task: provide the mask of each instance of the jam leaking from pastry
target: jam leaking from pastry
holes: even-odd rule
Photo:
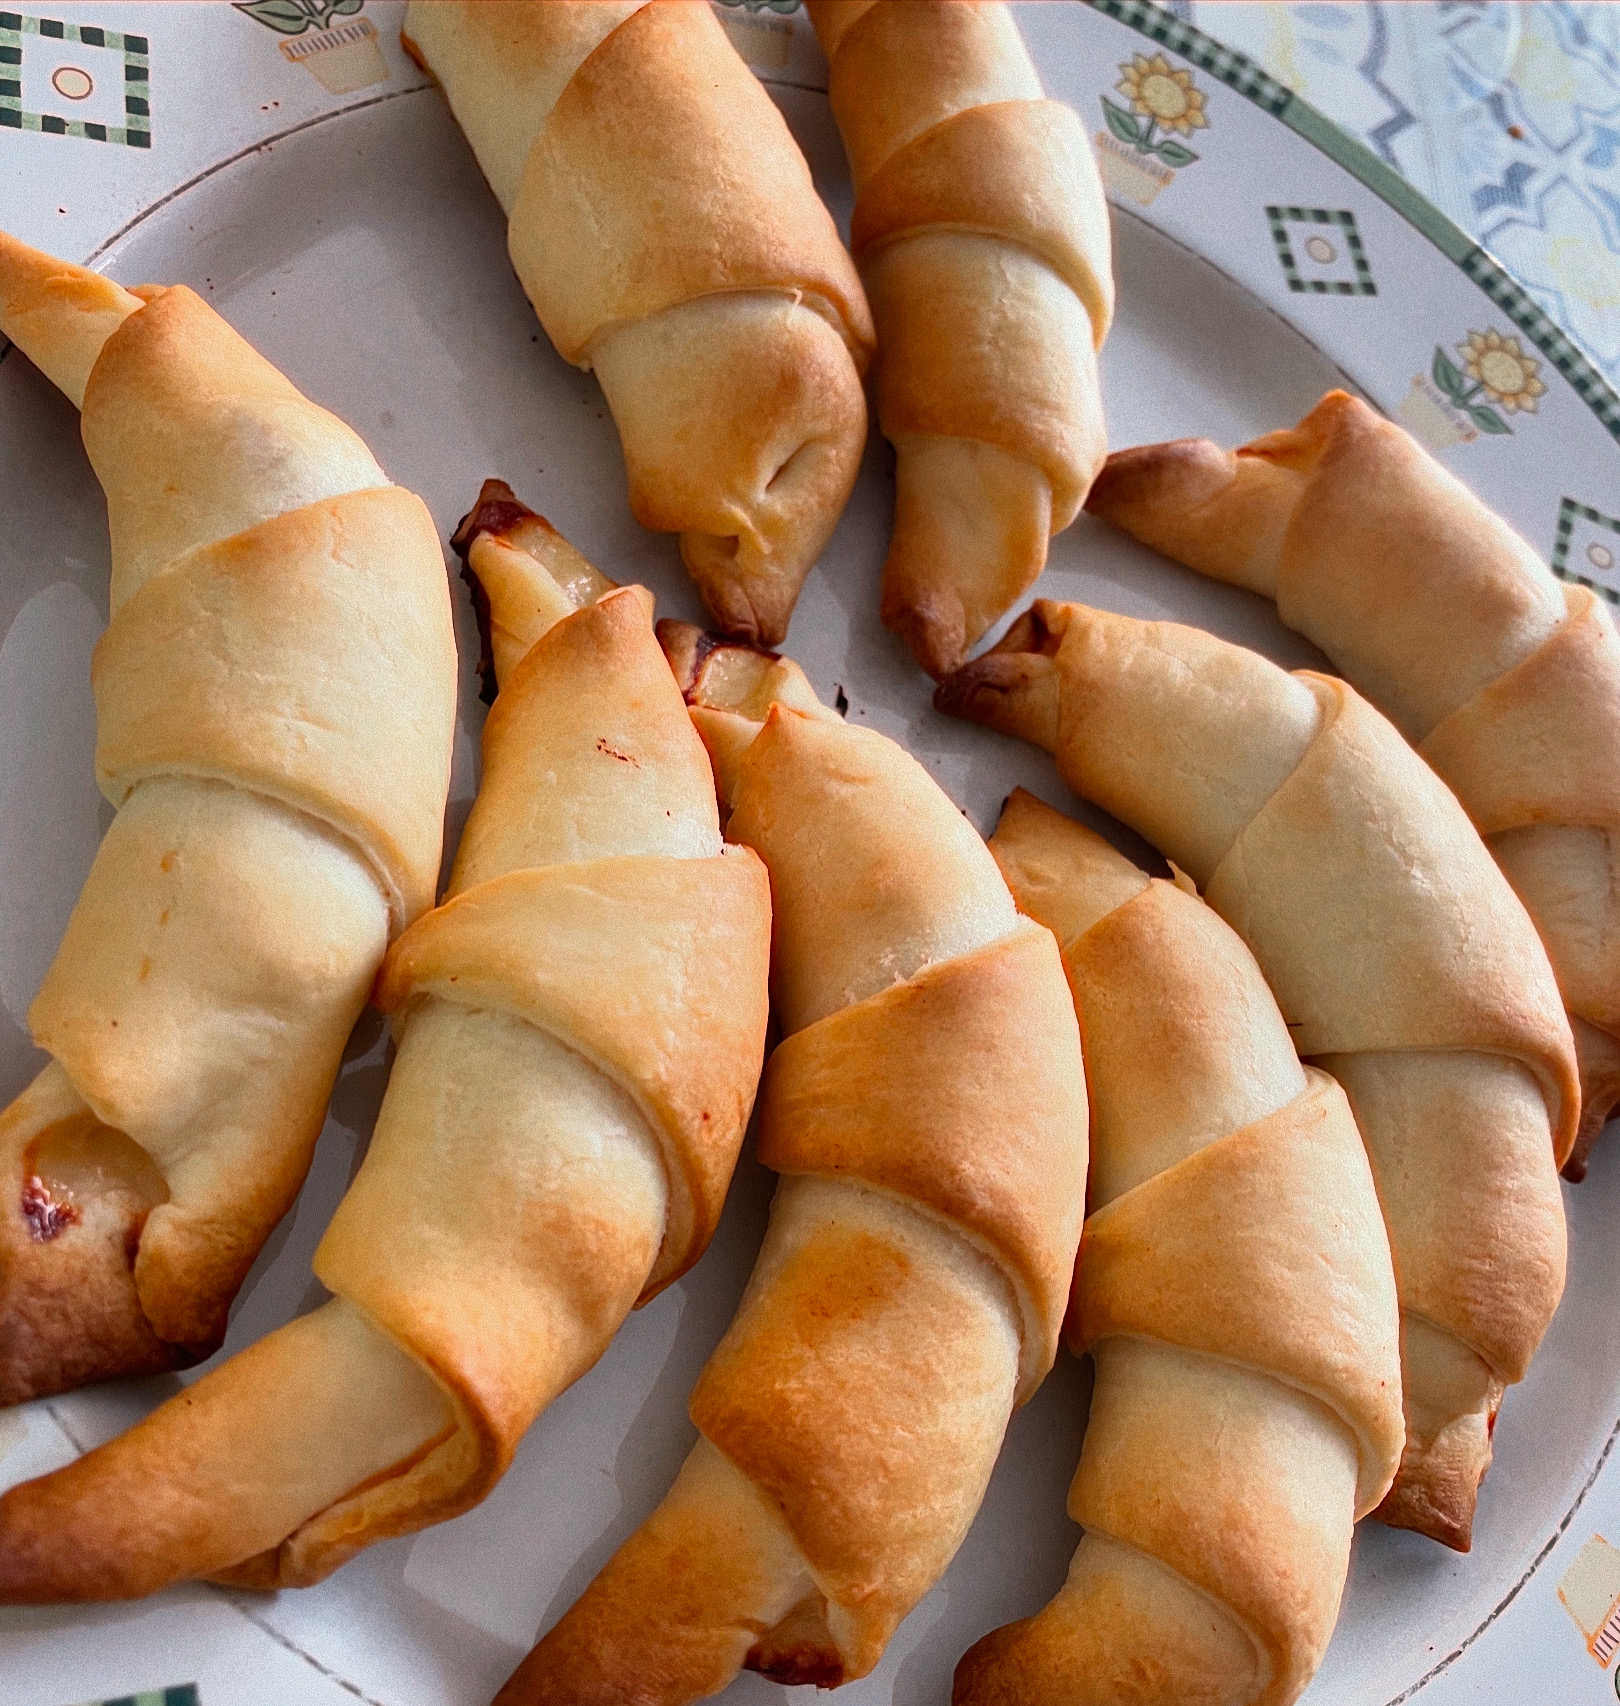
[[[21,1213],[29,1225],[31,1237],[37,1242],[49,1242],[70,1226],[77,1224],[80,1218],[79,1210],[70,1200],[56,1201],[50,1189],[36,1173],[26,1180],[21,1194]]]
[[[617,584],[600,572],[543,517],[521,502],[503,480],[487,479],[472,510],[460,521],[450,542],[463,561],[462,576],[470,589],[480,637],[479,679],[483,703],[494,704],[500,676],[515,669],[542,634],[568,614],[607,595]]]
[[[525,520],[543,520],[519,500],[508,483],[491,477],[484,481],[474,507],[460,519],[449,543],[462,562],[461,577],[469,589],[478,629],[480,653],[476,667],[480,685],[480,699],[487,707],[495,702],[497,687],[489,595],[471,565],[470,556],[475,539],[486,533],[502,539]]]
[[[655,623],[656,633],[688,705],[693,703],[704,664],[715,651],[724,648],[750,651],[770,661],[779,661],[779,654],[720,638],[705,630],[676,619],[665,618]]]

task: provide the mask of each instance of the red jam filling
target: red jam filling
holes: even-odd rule
[[[28,1222],[32,1238],[40,1243],[52,1240],[68,1227],[79,1222],[79,1210],[70,1202],[56,1202],[44,1182],[36,1175],[26,1180],[21,1197],[21,1212]]]

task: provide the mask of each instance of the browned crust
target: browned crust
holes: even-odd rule
[[[0,1405],[25,1402],[102,1380],[172,1371],[190,1366],[218,1344],[174,1345],[159,1338],[141,1308],[133,1266],[150,1204],[130,1191],[116,1189],[77,1198],[54,1236],[40,1238],[24,1209],[24,1192],[36,1172],[41,1147],[73,1126],[83,1126],[91,1136],[98,1124],[87,1108],[65,1111],[42,1077],[0,1116],[0,1177],[5,1180],[0,1206]],[[59,1068],[49,1068],[50,1079],[66,1084]]]
[[[846,1007],[783,1041],[767,1065],[762,1087],[758,1159],[779,1173],[854,1179],[922,1203],[994,1254],[1024,1309],[1025,1393],[1052,1363],[1072,1272],[1072,1240],[1083,1211],[1087,1113],[1080,1076],[1072,1070],[1080,1039],[1055,940],[1045,929],[1020,932],[942,963],[853,1006]]]
[[[846,1680],[844,1661],[828,1631],[825,1603],[818,1592],[807,1597],[773,1628],[765,1632],[746,1655],[743,1668],[757,1673],[782,1686],[814,1686],[825,1689],[837,1688]]]
[[[401,47],[422,72],[430,77],[436,85],[438,80],[422,51],[407,32],[406,28],[402,26],[399,39]]]
[[[1591,1149],[1620,1099],[1620,1039],[1572,1014],[1571,1019],[1582,1088],[1581,1116],[1574,1144],[1562,1170],[1564,1178],[1577,1183],[1585,1179]]]
[[[1488,1431],[1495,1423],[1494,1410],[1486,1423],[1484,1449],[1470,1427],[1460,1426],[1453,1437],[1427,1441],[1409,1439],[1394,1485],[1371,1515],[1387,1526],[1416,1531],[1462,1554],[1471,1551],[1471,1533],[1479,1489],[1491,1461]],[[1468,1425],[1478,1420],[1472,1416],[1461,1419]]]

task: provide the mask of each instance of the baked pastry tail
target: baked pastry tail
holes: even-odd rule
[[[1562,1293],[1567,1246],[1556,1168],[1570,1153],[1580,1106],[1575,1054],[1555,979],[1531,921],[1450,791],[1382,716],[1339,679],[1282,668],[1198,629],[1136,620],[1073,604],[1038,601],[1000,645],[940,685],[940,708],[1048,747],[1066,784],[1140,832],[1187,874],[1254,953],[1288,1021],[1299,1056],[1336,1077],[1349,1096],[1379,1190],[1399,1282],[1407,1447],[1383,1517],[1465,1550],[1503,1388],[1522,1378]]]
[[[769,882],[756,856],[721,844],[709,766],[652,632],[650,595],[613,586],[498,482],[489,482],[455,537],[479,589],[499,693],[485,728],[483,778],[443,903],[403,934],[383,965],[374,998],[395,1019],[398,1053],[367,1156],[318,1249],[313,1267],[333,1299],[233,1357],[124,1435],[65,1469],[0,1497],[0,1601],[135,1597],[191,1575],[259,1589],[311,1584],[368,1544],[460,1513],[488,1493],[537,1413],[597,1360],[631,1307],[669,1284],[701,1253],[713,1231],[752,1104],[765,1039],[769,938]]]
[[[679,534],[682,559],[720,628],[761,644],[781,641],[804,578],[827,544],[855,481],[867,433],[863,376],[872,354],[874,329],[860,281],[785,121],[706,7],[625,0],[421,0],[406,11],[404,41],[440,85],[508,219],[511,263],[551,341],[565,360],[595,372],[621,438],[632,514],[646,527]]]
[[[1049,1368],[1072,1265],[1083,1191],[1085,1095],[1074,1016],[1051,934],[1020,918],[980,838],[919,765],[893,743],[819,705],[797,666],[666,623],[659,631],[711,753],[732,840],[757,850],[770,870],[774,902],[773,994],[783,1034],[762,1083],[759,1156],[782,1175],[764,1245],[736,1319],[697,1383],[689,1408],[701,1437],[672,1491],[507,1683],[501,1702],[689,1702],[718,1692],[744,1667],[784,1683],[834,1686],[869,1674],[898,1624],[945,1570],[978,1507],[1010,1414]]]
[[[1537,926],[1554,968],[1576,1041],[1583,1101],[1579,1131],[1563,1166],[1566,1178],[1583,1178],[1590,1145],[1620,1099],[1620,709],[1620,640],[1605,601],[1583,585],[1559,581],[1523,539],[1403,431],[1358,400],[1335,390],[1297,424],[1229,452],[1200,439],[1144,446],[1110,456],[1086,507],[1187,566],[1276,599],[1281,617],[1317,644],[1352,683],[1391,719],[1455,792]]]
[[[1074,1701],[1223,1702],[1233,1706],[1291,1706],[1317,1669],[1337,1618],[1354,1521],[1382,1499],[1399,1463],[1403,1435],[1395,1280],[1372,1176],[1344,1091],[1323,1073],[1301,1065],[1255,959],[1215,913],[1176,884],[1150,880],[1097,836],[1020,790],[1008,800],[990,845],[1023,911],[1055,930],[1086,1040],[1093,1154],[1087,1221],[1065,1336],[1096,1363],[1090,1419],[1068,1509],[1085,1530],[1065,1585],[1042,1611],[983,1637],[960,1662],[953,1697],[958,1706],[1067,1706]]]
[[[947,674],[1041,573],[1050,537],[1071,524],[1107,451],[1096,360],[1114,311],[1111,239],[1101,180],[1082,124],[1073,109],[1046,98],[1009,8],[998,3],[961,5],[952,0],[879,0],[869,7],[811,0],[809,11],[829,60],[829,94],[858,193],[850,237],[879,333],[873,393],[880,424],[896,453],[895,523],[883,574],[882,618],[935,678]]]
[[[96,1380],[182,1368],[218,1348],[233,1295],[301,1184],[349,1034],[389,942],[431,903],[440,860],[455,705],[455,647],[440,547],[422,501],[392,485],[354,432],[308,400],[187,288],[122,287],[0,234],[0,328],[81,407],[84,446],[107,495],[112,552],[111,619],[93,658],[99,787],[116,811],[29,1015],[30,1034],[53,1062],[0,1117],[0,1404],[46,1395]]]

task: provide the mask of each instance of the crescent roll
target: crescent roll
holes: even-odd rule
[[[874,343],[870,314],[856,273],[780,112],[731,46],[705,0],[412,0],[404,26],[405,46],[438,81],[508,219],[511,262],[547,334],[563,359],[596,373],[621,436],[633,515],[647,528],[680,533],[682,557],[716,621],[725,631],[772,643],[782,639],[802,582],[829,538],[852,488],[867,434],[862,378]]]
[[[304,1178],[344,1047],[389,942],[432,902],[439,868],[454,724],[456,659],[443,557],[422,500],[393,486],[350,428],[310,402],[187,288],[129,290],[0,235],[0,327],[81,409],[85,450],[107,494],[112,551],[111,620],[94,653],[98,785],[116,810],[28,1019],[33,1039],[53,1059],[0,1117],[0,1403],[18,1402],[105,1378],[185,1367],[219,1345],[232,1297]]]
[[[689,1408],[700,1437],[669,1494],[505,1685],[500,1706],[621,1701],[670,1706],[719,1692],[745,1667],[782,1683],[833,1686],[868,1674],[898,1623],[946,1569],[981,1500],[1012,1409],[1038,1386],[1053,1359],[1082,1216],[1087,1112],[1077,1025],[1051,933],[1020,917],[981,839],[921,767],[895,744],[822,708],[795,665],[734,647],[711,648],[693,628],[664,623],[660,633],[683,679],[730,812],[728,838],[758,851],[770,871],[774,908],[772,991],[783,1038],[768,1064],[761,1092],[759,1157],[782,1174],[761,1254],[735,1320],[697,1382]]]
[[[1251,953],[1213,911],[1170,882],[1150,881],[1099,837],[1019,790],[1008,801],[990,845],[1021,909],[1056,931],[1084,1034],[1092,1120],[1089,1205],[1066,1337],[1096,1364],[1090,1418],[1068,1512],[1085,1530],[1065,1585],[1041,1612],[983,1637],[959,1664],[955,1706],[1072,1706],[1129,1700],[1139,1706],[1291,1706],[1316,1671],[1335,1625],[1355,1522],[1387,1493],[1403,1447],[1397,1304],[1387,1236],[1362,1142],[1343,1091],[1327,1074],[1299,1064],[1287,1027]]]
[[[1557,1170],[1573,1143],[1580,1102],[1573,1047],[1548,960],[1532,924],[1451,793],[1384,718],[1340,680],[1304,671],[1291,675],[1258,655],[1190,627],[1143,622],[1077,605],[1038,601],[999,646],[941,685],[940,708],[1047,747],[1066,783],[1142,833],[1188,874],[1254,953],[1289,1023],[1298,1052],[1344,1085],[1365,1142],[1390,1236],[1401,1304],[1406,1446],[1398,1478],[1379,1515],[1466,1551],[1479,1481],[1490,1461],[1490,1433],[1504,1386],[1522,1378],[1563,1291],[1566,1237]]]
[[[1007,5],[990,0],[812,0],[808,8],[830,63],[829,94],[858,193],[851,238],[879,335],[874,394],[879,422],[896,450],[896,508],[883,582],[882,621],[905,639],[918,663],[936,678],[959,665],[973,644],[1032,584],[1045,564],[1048,538],[1072,522],[1107,451],[1096,360],[1114,311],[1110,227],[1100,177],[1080,119],[1063,103],[1047,100]]]
[[[501,690],[484,730],[484,774],[444,901],[396,941],[377,981],[377,1005],[394,1016],[399,1049],[369,1152],[315,1254],[314,1271],[333,1299],[224,1363],[113,1443],[0,1498],[0,1600],[122,1599],[198,1574],[257,1589],[311,1584],[368,1544],[461,1513],[489,1492],[538,1412],[597,1361],[631,1307],[662,1289],[694,1262],[713,1234],[750,1111],[763,1054],[768,1001],[769,879],[755,854],[721,843],[709,764],[652,630],[650,595],[596,575],[558,580],[521,543],[544,525],[494,481],[457,536],[500,631],[532,641],[519,661],[496,651]]]
[[[1398,727],[1454,790],[1538,927],[1559,981],[1580,1064],[1584,1116],[1564,1174],[1580,1180],[1591,1144],[1620,1099],[1620,640],[1604,600],[1582,585],[1560,582],[1520,537],[1401,429],[1343,392],[1334,391],[1298,424],[1228,453],[1201,439],[1146,446],[1113,456],[1088,501],[1092,510],[1195,569],[1277,599],[1282,619],[1309,637]]]

